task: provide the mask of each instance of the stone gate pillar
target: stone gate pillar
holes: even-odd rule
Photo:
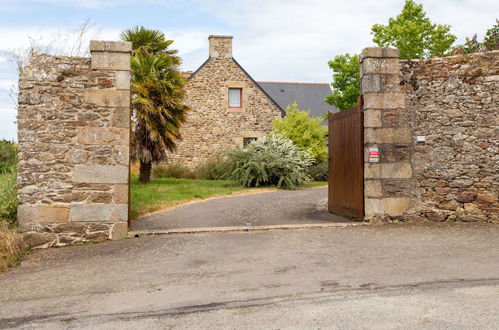
[[[19,200],[18,221],[27,233],[26,240],[33,246],[59,246],[88,241],[95,242],[126,237],[127,231],[129,196],[130,70],[131,42],[90,41],[91,58],[53,56],[44,54],[34,55],[19,80],[18,140],[19,144],[18,189]]]
[[[361,66],[361,93],[363,97],[365,158],[364,179],[365,215],[366,221],[375,218],[395,218],[407,212],[411,207],[412,166],[411,161],[412,136],[411,125],[405,105],[405,94],[400,91],[400,76],[399,51],[395,49],[367,48],[362,51],[360,58]],[[369,158],[369,148],[377,148],[379,152],[379,158],[377,162],[375,157]]]

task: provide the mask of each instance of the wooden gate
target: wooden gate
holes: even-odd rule
[[[364,177],[363,173],[364,169],[363,150],[364,145],[363,136],[363,125],[362,100],[360,97],[358,104],[353,108],[329,115],[329,173],[328,196],[328,208],[329,212],[355,218],[359,221],[363,221],[364,211]]]

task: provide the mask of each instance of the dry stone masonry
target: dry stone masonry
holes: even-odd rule
[[[409,60],[399,61],[397,49],[366,48],[361,55],[361,70],[362,92],[364,99],[364,136],[366,147],[378,146],[380,153],[380,163],[369,163],[366,155],[365,172],[365,207],[366,219],[380,218],[389,219],[427,219],[433,221],[476,221],[499,222],[499,91],[499,51],[421,60]]]
[[[81,242],[96,242],[124,237],[127,233],[129,194],[128,180],[129,175],[130,89],[130,60],[131,44],[122,42],[91,41],[90,46],[91,58],[53,56],[42,54],[33,56],[20,78],[19,84],[18,137],[19,145],[18,192],[19,196],[18,221],[27,233],[26,238],[31,245],[41,247],[66,245]]]
[[[232,57],[232,36],[209,36],[209,58],[198,70],[191,75],[186,86],[186,96],[185,103],[191,107],[187,120],[181,130],[183,140],[178,142],[176,151],[168,154],[168,164],[175,164],[193,168],[204,163],[218,151],[242,147],[244,138],[257,138],[271,131],[273,120],[281,117],[281,110],[265,93]],[[229,108],[228,103],[228,88],[242,88],[242,108]]]

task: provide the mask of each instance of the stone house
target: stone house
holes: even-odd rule
[[[168,154],[168,164],[174,164],[194,168],[205,163],[210,157],[218,151],[237,148],[272,131],[272,121],[284,117],[286,105],[297,102],[301,108],[316,109],[317,115],[335,109],[321,104],[325,96],[331,93],[329,86],[325,84],[311,84],[259,83],[254,80],[232,56],[232,36],[217,36],[211,35],[209,39],[209,57],[194,73],[184,73],[188,80],[186,87],[185,101],[191,108],[187,121],[181,129],[183,139],[177,142],[177,151]],[[313,100],[318,97],[318,101]]]

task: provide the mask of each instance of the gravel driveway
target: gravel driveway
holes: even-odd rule
[[[286,190],[248,195],[219,198],[186,205],[167,211],[141,218],[132,223],[131,230],[163,230],[181,228],[216,227],[277,225],[290,224],[305,224],[335,222],[350,222],[349,219],[331,214],[327,212],[327,188],[310,188],[297,190]]]

